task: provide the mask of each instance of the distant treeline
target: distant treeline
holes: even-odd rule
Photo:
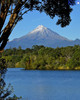
[[[22,68],[30,70],[36,70],[34,69],[39,70],[73,70],[77,69],[75,70],[80,70],[80,46],[78,45],[73,46],[75,47],[71,46],[58,48],[58,46],[56,49],[48,47],[41,46],[35,45],[31,48],[32,49],[28,48],[24,50],[22,50],[20,46],[18,49],[14,48],[13,49],[9,49],[3,50],[5,51],[1,54],[1,58],[7,59],[6,60],[7,64],[9,68],[15,67],[16,68]]]

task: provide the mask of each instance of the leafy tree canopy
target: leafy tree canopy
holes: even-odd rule
[[[59,25],[60,23],[61,27],[66,27],[64,26],[69,25],[70,21],[71,21],[70,14],[72,10],[72,9],[68,3],[68,1],[71,1],[69,0],[0,0],[0,50],[2,50],[5,46],[7,44],[8,38],[15,26],[19,21],[23,19],[23,15],[27,13],[28,11],[37,10],[40,12],[44,12],[52,18],[55,18],[53,17],[58,16],[59,18],[57,22],[57,25]],[[10,17],[9,20],[6,26],[4,27],[3,28],[6,18],[9,14]],[[75,0],[70,0],[72,1],[72,5],[76,4],[75,3]]]

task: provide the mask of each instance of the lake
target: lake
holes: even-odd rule
[[[24,98],[21,100],[80,100],[80,71],[43,71],[35,70],[37,71],[29,70],[22,70],[19,68],[9,68],[6,74],[5,78],[6,84],[11,83],[11,84],[14,88],[14,94],[16,94],[17,96],[21,96]]]

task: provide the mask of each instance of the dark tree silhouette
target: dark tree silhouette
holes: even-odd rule
[[[10,96],[13,91],[13,88],[10,83],[6,89],[6,84],[4,80],[5,74],[7,70],[7,65],[5,59],[0,58],[0,100],[17,100],[21,99],[21,97],[17,97],[15,94],[13,97],[10,97]]]
[[[75,0],[0,0],[0,50],[3,50],[7,43],[8,39],[9,36],[17,23],[22,19],[24,19],[21,17],[29,11],[36,10],[38,10],[40,12],[44,12],[52,18],[55,18],[53,17],[58,16],[59,18],[57,22],[57,25],[59,25],[60,23],[61,27],[66,27],[64,26],[69,25],[70,21],[71,21],[70,14],[72,10],[72,9],[69,4],[68,2],[71,1],[73,6],[75,4]],[[4,25],[6,18],[9,14],[10,18],[7,25],[4,28]]]
[[[8,89],[10,88],[4,89],[6,84],[4,81],[4,77],[7,70],[7,66],[5,60],[6,59],[0,59],[0,100],[2,100],[11,94],[11,90]]]

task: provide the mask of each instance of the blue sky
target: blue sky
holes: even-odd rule
[[[38,25],[42,25],[46,27],[51,29],[52,30],[56,32],[62,36],[66,37],[67,38],[72,40],[79,39],[80,39],[80,4],[78,4],[74,6],[73,9],[72,13],[71,14],[71,18],[72,20],[69,26],[64,27],[66,28],[61,28],[61,26],[57,25],[56,26],[57,18],[56,16],[54,19],[52,19],[47,15],[43,12],[44,13],[40,13],[37,11],[28,12],[25,16],[24,14],[23,20],[18,23],[12,32],[12,33],[9,38],[9,40],[13,40],[14,38],[18,38],[25,35],[29,32],[36,28]]]

